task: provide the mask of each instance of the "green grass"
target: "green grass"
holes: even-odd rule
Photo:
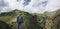
[[[1,21],[7,22],[6,23],[11,21],[13,18],[12,16],[1,16],[0,18],[0,22]]]

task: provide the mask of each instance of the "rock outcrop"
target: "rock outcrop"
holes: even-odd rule
[[[57,12],[56,10],[55,16],[54,14],[50,19],[49,17],[46,21],[46,24],[45,25],[46,29],[60,29],[60,8]]]

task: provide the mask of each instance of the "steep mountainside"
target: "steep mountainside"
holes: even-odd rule
[[[0,21],[3,21],[9,24],[10,25],[14,25],[12,27],[13,29],[17,29],[17,25],[16,18],[19,13],[21,13],[23,17],[23,21],[24,21],[22,25],[23,25],[23,29],[57,29],[57,26],[59,26],[58,29],[60,26],[59,25],[60,15],[59,17],[60,13],[60,10],[59,10],[52,12],[46,12],[43,14],[38,14],[34,13],[34,14],[22,11],[21,11],[17,9],[14,10],[10,12],[5,12],[0,14]],[[15,25],[16,25],[16,26],[15,27]]]

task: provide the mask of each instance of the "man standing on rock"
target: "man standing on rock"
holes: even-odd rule
[[[21,15],[23,14],[19,14],[17,18],[18,28],[18,29],[22,29],[23,17]]]

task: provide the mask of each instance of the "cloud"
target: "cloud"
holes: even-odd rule
[[[17,2],[17,0],[7,0],[8,4],[9,2],[9,7],[13,10],[14,9],[18,9],[22,10],[23,8],[23,0]]]
[[[60,0],[0,0],[0,7],[1,11],[0,12],[10,11],[15,9],[17,9],[25,11],[31,13],[42,13],[46,11],[54,11],[60,8]],[[11,9],[12,10],[10,10],[10,9]]]
[[[31,0],[30,4],[29,5],[25,7],[26,11],[29,11],[27,12],[31,11],[31,13],[44,13],[45,11],[52,12],[50,11],[55,11],[60,8],[60,0]]]
[[[28,5],[31,0],[24,0],[23,6],[24,4],[24,6]]]
[[[54,11],[58,9],[60,9],[60,0],[49,0],[48,3],[48,4],[45,9],[45,11]]]
[[[4,7],[8,5],[7,4],[4,0],[0,0],[0,7]]]
[[[9,5],[8,4],[5,0],[0,0],[0,13],[4,10],[2,9],[6,10],[4,8]]]
[[[40,13],[44,11],[45,6],[46,6],[48,1],[46,0],[31,0],[30,4],[24,8],[26,12],[27,11],[29,12],[32,13]],[[30,11],[31,11],[32,12],[30,12]]]

